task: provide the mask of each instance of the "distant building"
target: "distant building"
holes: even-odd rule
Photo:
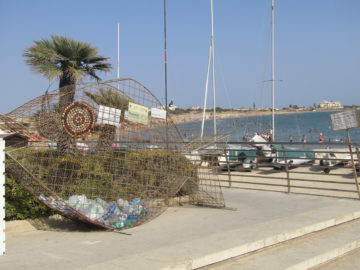
[[[200,106],[193,106],[195,107],[191,107],[190,110],[200,110],[204,109]]]
[[[6,147],[23,147],[27,146],[29,138],[23,135],[16,133],[3,133],[5,134],[0,134],[0,138],[2,138],[6,141],[5,142]]]
[[[245,112],[249,111],[249,108],[234,108],[236,109],[232,109],[238,111]]]
[[[324,101],[319,103],[318,107],[324,109],[339,109],[343,108],[342,104],[340,102],[336,101]]]

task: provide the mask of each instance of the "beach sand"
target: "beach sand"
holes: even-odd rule
[[[260,116],[270,115],[273,113],[269,110],[265,111],[256,111],[252,110],[246,111],[240,111],[232,110],[234,111],[216,112],[216,119],[239,118],[247,117]],[[202,121],[202,112],[196,111],[189,111],[191,112],[180,114],[174,114],[170,113],[170,117],[175,124],[179,124],[184,123]],[[286,114],[290,114],[311,113],[318,112],[320,111],[300,110],[276,110],[275,115]],[[206,120],[213,119],[213,112],[206,112]],[[325,110],[328,111],[330,110]]]

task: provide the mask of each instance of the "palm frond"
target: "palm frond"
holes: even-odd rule
[[[107,89],[100,88],[98,93],[93,93],[86,91],[85,94],[90,98],[97,104],[119,109],[123,110],[127,110],[128,108],[129,98],[125,97],[115,90],[109,88]]]
[[[45,39],[34,41],[34,45],[26,49],[23,55],[25,57],[25,61],[34,71],[42,74],[49,78],[57,77],[61,78],[62,73],[71,72],[75,78],[80,79],[87,76],[100,80],[100,78],[97,74],[98,71],[106,72],[111,69],[111,64],[107,62],[109,58],[99,55],[98,49],[85,42],[77,41],[63,36],[53,35],[52,34],[51,39]]]

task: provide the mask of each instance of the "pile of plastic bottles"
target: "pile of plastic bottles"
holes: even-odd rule
[[[127,227],[131,227],[148,216],[151,210],[146,206],[146,203],[139,198],[136,198],[130,201],[119,199],[116,201],[111,202],[107,202],[99,198],[95,199],[89,199],[84,195],[73,195],[65,202],[70,206],[82,213],[89,218],[93,220],[96,220],[108,226],[119,229]]]

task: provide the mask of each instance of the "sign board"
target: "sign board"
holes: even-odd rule
[[[100,105],[98,110],[97,121],[98,124],[106,124],[116,126],[120,126],[120,124],[121,110],[114,108],[101,105]]]
[[[332,129],[335,131],[344,130],[352,128],[358,128],[360,127],[360,123],[358,114],[356,110],[347,110],[349,111],[345,111],[338,113],[329,115],[331,116]]]
[[[155,108],[151,108],[151,117],[156,118],[162,119],[166,119],[166,110]]]
[[[125,111],[124,114],[124,120],[128,120],[128,111]]]
[[[127,117],[130,122],[138,123],[146,125],[148,124],[148,115],[149,111],[148,107],[147,107],[137,104],[130,102],[129,101],[128,110],[128,115]]]

